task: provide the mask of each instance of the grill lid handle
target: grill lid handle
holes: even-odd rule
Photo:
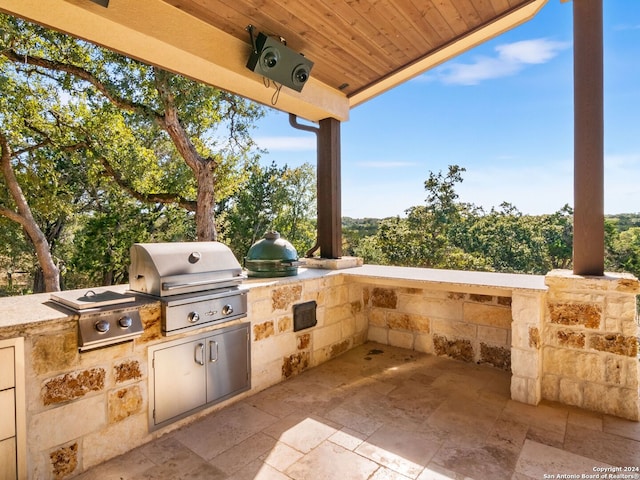
[[[217,279],[213,280],[209,279],[205,280],[189,282],[166,282],[162,283],[162,290],[169,291],[189,287],[209,285],[213,286],[219,284],[228,283],[234,279],[224,278],[222,279]],[[243,275],[239,275],[241,276],[236,277],[238,283],[243,279],[247,277]]]

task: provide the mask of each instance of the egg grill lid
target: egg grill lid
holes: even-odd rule
[[[298,260],[297,252],[291,243],[281,238],[279,232],[267,232],[263,238],[252,245],[244,259],[244,265],[247,270],[249,276],[270,277],[296,275],[298,266],[304,263]]]

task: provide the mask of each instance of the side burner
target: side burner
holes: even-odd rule
[[[142,335],[144,330],[137,306],[130,304],[136,300],[134,295],[120,293],[103,289],[94,289],[90,290],[72,290],[52,293],[50,297],[51,301],[59,304],[75,312],[78,316],[78,347],[80,351],[85,351],[131,340]]]

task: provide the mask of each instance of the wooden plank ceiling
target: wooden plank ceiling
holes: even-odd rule
[[[350,97],[370,87],[377,82],[422,60],[428,56],[528,4],[534,0],[309,0],[162,0],[237,38],[251,43],[246,27],[251,24],[256,31],[284,39],[289,47],[303,54],[315,63],[311,75],[332,88],[338,89]]]

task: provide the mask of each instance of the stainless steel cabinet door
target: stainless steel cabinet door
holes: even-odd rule
[[[249,388],[250,384],[249,341],[249,331],[247,325],[243,325],[239,328],[227,330],[206,339],[208,353],[207,386],[207,402],[218,400]]]
[[[206,343],[204,339],[155,351],[153,359],[154,373],[154,388],[155,410],[154,415],[155,425],[199,407],[206,403]]]

